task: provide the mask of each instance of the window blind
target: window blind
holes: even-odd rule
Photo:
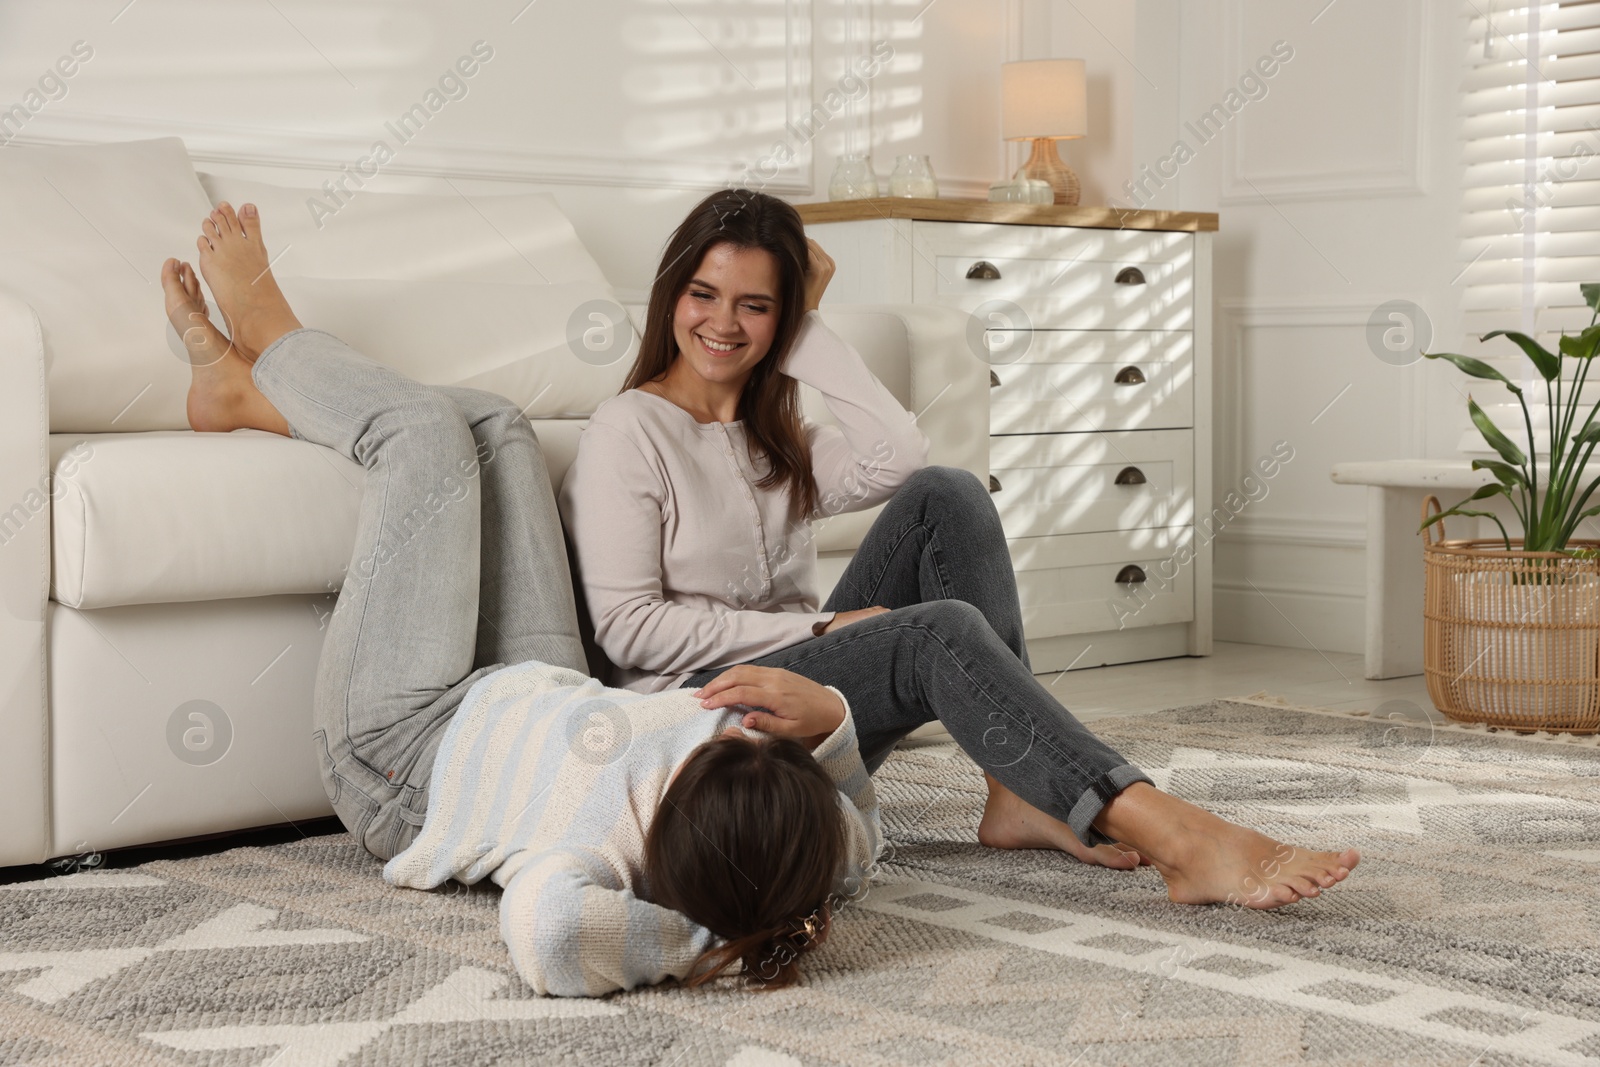
[[[1496,329],[1521,329],[1553,348],[1555,334],[1588,326],[1590,313],[1579,295],[1578,282],[1600,281],[1600,0],[1578,0],[1522,6],[1466,0],[1468,33],[1463,92],[1464,161],[1462,271],[1464,327],[1473,336]]]

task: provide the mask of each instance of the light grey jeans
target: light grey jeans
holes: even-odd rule
[[[340,820],[371,853],[385,861],[409,845],[424,821],[432,765],[445,727],[474,681],[502,666],[535,659],[587,673],[562,530],[544,459],[530,425],[513,402],[482,390],[425,386],[361,356],[328,333],[302,328],[275,341],[254,363],[254,383],[286,419],[294,436],[332,449],[366,468],[366,482],[352,559],[326,629],[315,688],[314,731],[325,787]]]

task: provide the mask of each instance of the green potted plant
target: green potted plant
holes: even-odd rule
[[[1555,353],[1520,331],[1493,331],[1481,339],[1508,338],[1527,356],[1544,385],[1549,451],[1541,470],[1531,413],[1522,387],[1482,360],[1453,353],[1424,353],[1428,359],[1445,359],[1471,377],[1499,382],[1518,400],[1526,433],[1526,450],[1498,427],[1472,397],[1467,400],[1470,419],[1499,459],[1473,459],[1471,466],[1494,479],[1451,508],[1424,517],[1422,531],[1450,516],[1487,517],[1500,528],[1502,545],[1481,541],[1433,543],[1428,546],[1425,665],[1430,693],[1441,710],[1456,717],[1524,728],[1594,728],[1600,725],[1600,577],[1594,544],[1573,544],[1580,522],[1600,513],[1600,502],[1590,503],[1600,485],[1600,477],[1584,482],[1586,467],[1600,441],[1600,402],[1585,407],[1581,395],[1600,347],[1600,283],[1579,287],[1592,312],[1590,325],[1579,334],[1561,336]],[[1514,539],[1496,514],[1469,505],[1504,496],[1521,524],[1521,536]]]

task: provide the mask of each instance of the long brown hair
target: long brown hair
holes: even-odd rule
[[[640,350],[622,390],[626,391],[663,377],[679,355],[672,326],[676,305],[710,249],[721,244],[769,252],[778,267],[779,320],[771,349],[754,369],[741,394],[737,414],[744,427],[753,463],[764,458],[769,468],[758,484],[761,488],[786,487],[790,497],[791,519],[798,522],[817,511],[819,497],[801,412],[798,382],[780,372],[804,316],[805,278],[809,256],[802,220],[792,206],[770,195],[746,189],[725,189],[711,194],[693,208],[668,241],[651,293]]]
[[[824,941],[830,924],[829,897],[847,852],[845,829],[834,783],[804,747],[788,738],[729,736],[706,742],[688,757],[672,781],[645,837],[644,875],[650,900],[677,911],[726,940],[697,959],[685,981],[695,987],[713,979],[734,963],[742,963],[742,973],[764,989],[779,989],[796,981],[799,956]]]

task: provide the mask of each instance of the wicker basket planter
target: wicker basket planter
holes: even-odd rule
[[[1441,521],[1437,540],[1431,526],[1425,533],[1424,671],[1430,697],[1441,712],[1454,719],[1526,731],[1600,732],[1600,542],[1571,540],[1569,550],[1589,552],[1582,557],[1552,552],[1507,551],[1502,540],[1444,540]],[[1438,499],[1430,497],[1424,506],[1424,519],[1440,510]]]

